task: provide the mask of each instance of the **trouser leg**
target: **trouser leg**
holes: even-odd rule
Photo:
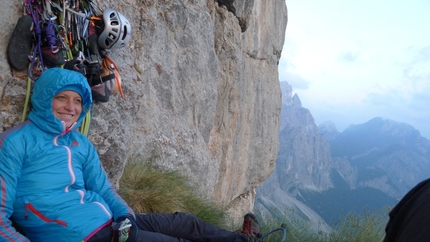
[[[137,242],[192,242],[192,241],[174,237],[166,235],[161,233],[139,230]]]
[[[216,242],[224,242],[247,241],[238,233],[219,228],[214,225],[205,222],[199,218],[191,214],[185,213],[175,213],[173,214],[136,214],[136,223],[139,230],[139,238],[143,237],[141,241],[167,242],[180,241],[207,242],[205,241]],[[144,236],[152,236],[145,240]]]

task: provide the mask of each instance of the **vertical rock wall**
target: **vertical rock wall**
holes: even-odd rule
[[[125,99],[113,95],[108,103],[99,103],[94,106],[92,124],[89,137],[98,149],[103,163],[111,179],[117,183],[128,159],[136,156],[170,170],[179,170],[190,177],[197,185],[203,195],[230,209],[234,218],[253,208],[254,190],[273,170],[279,147],[278,136],[281,99],[277,68],[282,48],[287,20],[285,0],[248,1],[238,0],[222,4],[212,0],[201,1],[193,0],[161,0],[157,1],[141,0],[97,1],[102,10],[106,7],[115,8],[129,19],[133,27],[133,37],[126,48],[109,51],[109,55],[120,68]],[[5,21],[0,23],[3,35],[0,39],[0,124],[3,131],[20,121],[27,85],[25,72],[12,71],[7,62],[6,50],[7,44],[16,22],[22,14],[21,1],[4,0],[0,11]]]

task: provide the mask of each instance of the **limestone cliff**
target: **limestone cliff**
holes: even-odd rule
[[[270,213],[276,218],[294,221],[309,221],[316,225],[315,230],[330,231],[331,229],[320,215],[307,206],[308,205],[300,200],[302,191],[310,191],[318,193],[325,191],[333,187],[333,183],[330,177],[330,172],[334,167],[331,161],[330,146],[324,137],[319,131],[309,110],[303,107],[297,94],[292,95],[292,87],[286,82],[281,82],[282,100],[281,122],[279,135],[280,145],[280,149],[276,165],[276,170],[258,187],[255,205],[257,213],[265,214]]]
[[[332,185],[330,177],[330,170],[332,169],[329,143],[319,131],[309,110],[303,107],[297,94],[292,95],[291,86],[286,82],[281,82],[281,87],[283,92],[283,96],[281,118],[283,127],[279,134],[281,142],[281,146],[276,166],[276,170],[280,186],[283,191],[287,191],[291,194],[296,195],[294,191],[297,189],[307,189],[321,191],[329,189]]]
[[[281,108],[281,94],[277,70],[283,44],[287,20],[285,0],[248,1],[244,0],[217,1],[161,0],[98,0],[98,4],[102,9],[109,7],[117,9],[131,21],[133,28],[133,37],[127,47],[108,52],[120,69],[125,97],[125,101],[116,95],[107,103],[95,104],[89,137],[96,146],[111,179],[116,183],[120,177],[127,160],[134,155],[151,161],[164,168],[180,171],[192,178],[204,195],[231,209],[233,215],[238,216],[252,208],[255,188],[273,171],[279,147],[278,141],[279,119]],[[0,40],[0,113],[0,125],[3,131],[19,122],[22,114],[27,84],[26,73],[12,70],[7,63],[6,52],[8,41],[18,19],[22,14],[22,1],[3,0],[0,12],[3,19],[0,25],[3,34]]]

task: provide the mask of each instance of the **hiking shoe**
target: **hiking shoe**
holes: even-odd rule
[[[12,34],[7,47],[7,51],[8,61],[11,67],[17,70],[21,71],[28,68],[29,60],[28,55],[32,54],[31,53],[33,32],[32,27],[33,21],[31,15],[22,15],[18,20],[14,30]]]
[[[259,223],[255,215],[251,213],[249,213],[244,216],[244,219],[241,233],[248,235],[248,237],[251,239],[248,241],[255,241],[259,238],[261,238],[261,234],[260,227]]]

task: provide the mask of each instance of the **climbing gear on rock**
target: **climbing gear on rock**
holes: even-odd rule
[[[33,21],[30,15],[24,15],[19,18],[8,44],[7,51],[7,55],[9,64],[14,68],[20,71],[24,70],[28,67],[29,61],[28,56],[31,52],[32,46],[32,39],[33,35],[32,28]]]
[[[93,100],[100,102],[105,102],[109,101],[110,94],[115,94],[120,90],[121,97],[124,98],[121,87],[121,80],[116,66],[114,62],[106,55],[101,64],[97,61],[90,61],[83,56],[82,52],[79,56],[72,60],[65,63],[64,68],[72,70],[79,72],[86,77],[92,90],[92,94]]]
[[[105,9],[103,15],[103,23],[104,25],[103,30],[100,34],[98,40],[98,44],[101,48],[106,49],[119,48],[123,47],[128,43],[131,38],[132,28],[131,30],[131,25],[127,19],[123,15],[116,11],[112,9]]]
[[[132,32],[131,24],[124,15],[109,7],[102,13],[94,6],[95,2],[91,0],[49,0],[43,1],[23,0],[24,14],[18,21],[9,42],[7,50],[9,64],[14,69],[21,71],[27,69],[28,82],[27,95],[31,90],[31,86],[46,69],[56,67],[62,67],[80,72],[86,77],[91,88],[96,102],[107,102],[112,94],[119,92],[122,98],[124,98],[121,86],[121,79],[118,68],[112,58],[108,57],[106,50],[124,47],[130,41]],[[29,100],[26,96],[23,119],[25,119]],[[85,119],[83,124],[85,126]]]
[[[124,99],[124,94],[121,85],[121,77],[119,72],[119,68],[118,68],[113,60],[107,55],[104,56],[103,65],[105,70],[113,71],[113,76],[110,71],[110,77],[115,77],[115,83],[113,91],[113,94],[115,94],[118,92],[119,92],[121,97]],[[107,77],[105,77],[101,79],[107,79]]]

